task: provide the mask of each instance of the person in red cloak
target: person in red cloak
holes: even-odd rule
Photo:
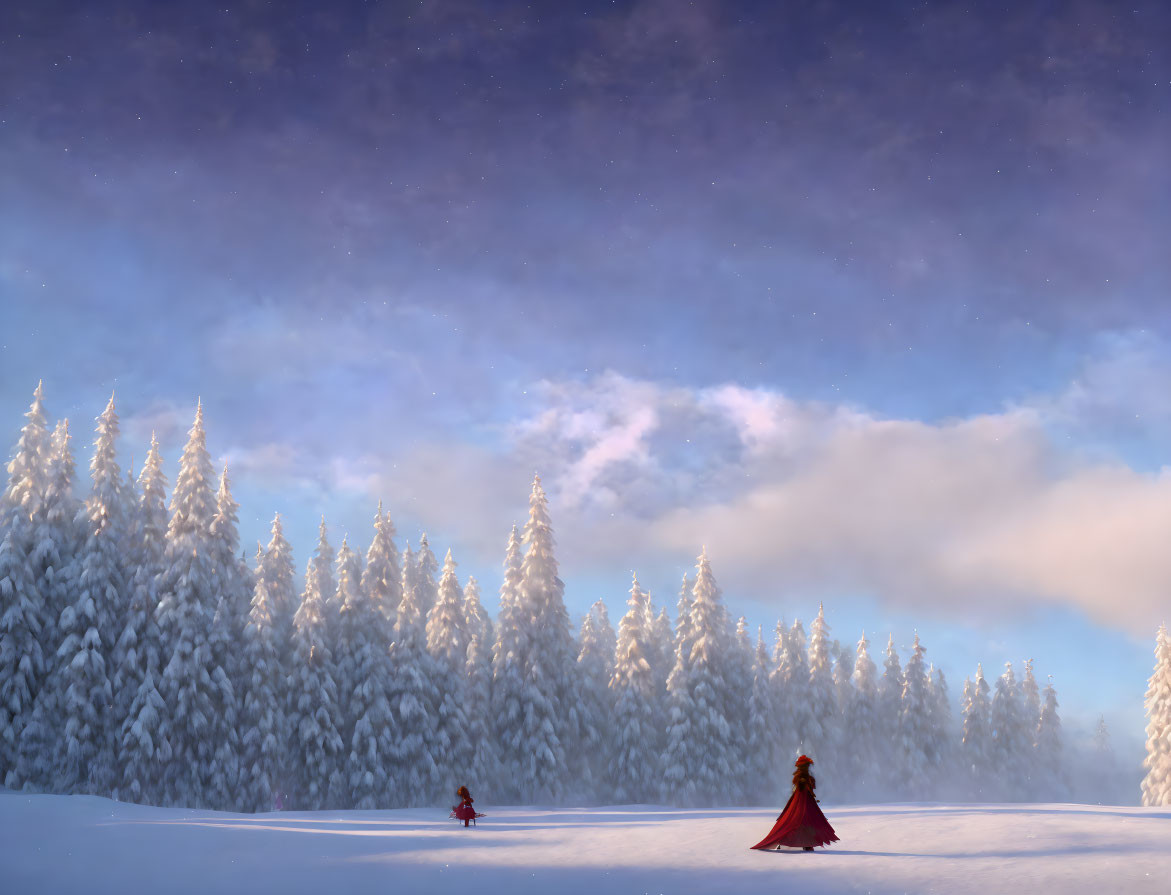
[[[818,802],[814,794],[815,778],[808,772],[813,760],[802,754],[796,761],[793,777],[793,791],[785,807],[767,836],[751,848],[756,849],[787,847],[799,847],[812,852],[815,846],[822,846],[839,839],[818,806]]]
[[[469,826],[469,821],[474,823],[476,818],[486,815],[476,812],[473,806],[474,800],[466,786],[461,785],[455,794],[461,798],[460,804],[452,808],[451,816],[463,820],[465,827]]]

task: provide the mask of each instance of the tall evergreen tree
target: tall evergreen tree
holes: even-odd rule
[[[693,641],[683,689],[688,698],[674,704],[665,753],[665,780],[672,799],[681,804],[709,804],[722,798],[731,783],[733,771],[728,760],[735,755],[732,730],[728,718],[728,708],[736,697],[727,678],[728,624],[719,589],[704,550],[698,560],[697,574],[692,594],[691,625]],[[686,734],[681,733],[681,716],[686,717]]]
[[[903,675],[900,660],[891,634],[886,648],[883,673],[878,683],[878,719],[880,727],[879,742],[883,762],[888,776],[900,790],[905,789],[906,769],[901,766],[902,753],[897,747],[903,683]]]
[[[0,667],[0,774],[7,778],[15,763],[21,735],[32,714],[35,699],[46,673],[47,658],[42,632],[49,620],[43,598],[36,587],[38,575],[30,560],[33,537],[45,490],[48,437],[45,421],[42,384],[38,383],[25,425],[8,466],[9,481],[0,504]],[[7,785],[19,785],[19,780],[13,779]]]
[[[291,547],[284,535],[280,514],[276,513],[271,524],[270,541],[261,554],[262,566],[257,569],[257,579],[264,578],[272,627],[272,639],[281,663],[287,663],[291,648],[293,620],[300,603],[295,586],[295,567]]]
[[[313,587],[322,595],[323,644],[332,658],[338,645],[338,618],[340,606],[333,571],[336,555],[328,540],[327,529],[323,516],[319,525],[319,537],[316,551],[310,562],[308,574],[314,577]]]
[[[832,665],[832,643],[829,637],[829,627],[824,615],[824,606],[819,604],[819,612],[811,626],[811,635],[809,645],[809,674],[807,694],[809,712],[804,740],[806,751],[818,756],[821,769],[819,773],[828,781],[836,777],[840,779],[842,775],[838,754],[839,731],[838,712]]]
[[[436,754],[441,773],[448,779],[454,777],[465,779],[473,771],[474,747],[468,735],[466,680],[466,667],[469,636],[463,609],[464,596],[455,573],[456,564],[449,549],[446,554],[436,599],[430,611],[426,628],[428,650],[434,662],[439,690],[436,706]]]
[[[238,555],[239,541],[237,526],[238,506],[231,493],[226,466],[221,473],[216,499],[216,510],[209,527],[216,607],[209,636],[212,659],[210,673],[216,693],[211,737],[215,743],[215,760],[206,795],[212,805],[228,810],[236,810],[242,807],[239,780],[240,733],[239,728],[240,701],[247,674],[240,661],[240,651],[249,612],[253,586],[251,575]]]
[[[987,781],[993,769],[993,751],[989,688],[982,670],[982,665],[978,665],[976,677],[972,680],[965,680],[963,691],[963,723],[962,750],[973,794],[978,798],[987,799],[993,794]]]
[[[898,766],[903,770],[906,788],[909,794],[916,799],[925,798],[932,782],[927,755],[927,743],[930,733],[930,715],[929,680],[924,659],[925,650],[915,632],[911,653],[903,671],[897,729],[897,744]]]
[[[438,674],[426,645],[425,617],[422,608],[416,563],[408,545],[403,557],[403,596],[397,611],[394,640],[390,648],[392,679],[389,700],[394,724],[399,732],[395,745],[391,784],[397,806],[413,806],[434,804],[444,790],[441,766],[435,753],[437,706],[440,697],[435,682]]]
[[[613,713],[612,733],[614,738],[612,752],[608,757],[609,774],[608,787],[616,803],[633,803],[649,801],[658,794],[662,769],[662,751],[656,707],[656,684],[651,666],[647,660],[650,638],[647,628],[647,595],[641,588],[635,574],[627,605],[628,609],[619,622],[613,668],[609,683]]]
[[[536,475],[530,497],[530,514],[522,535],[524,550],[519,604],[522,615],[530,619],[530,635],[524,663],[524,715],[522,721],[522,754],[528,758],[524,779],[530,800],[540,803],[558,803],[566,793],[573,756],[567,753],[577,729],[576,651],[564,602],[564,585],[559,577],[546,496]]]
[[[163,570],[158,580],[159,602],[156,613],[163,641],[163,657],[158,690],[163,706],[157,738],[169,742],[172,757],[162,769],[159,797],[167,804],[195,807],[209,804],[206,794],[213,774],[216,745],[211,736],[219,693],[212,678],[213,664],[209,634],[217,602],[215,556],[211,541],[211,522],[217,510],[211,484],[214,475],[206,446],[202,407],[200,403],[180,461],[179,472],[172,495]]]
[[[1000,789],[1000,798],[1016,801],[1022,798],[1020,787],[1025,778],[1025,762],[1032,750],[1032,731],[1024,716],[1020,688],[1016,681],[1011,662],[1006,662],[1004,674],[997,680],[991,707],[992,757],[997,774],[995,779]]]
[[[384,568],[369,576],[363,576],[357,556],[344,540],[337,561],[337,571],[340,617],[339,625],[341,652],[336,661],[341,699],[346,706],[343,739],[347,755],[347,803],[360,810],[386,807],[394,802],[389,773],[397,737],[388,697],[391,687],[391,672],[386,615],[362,584],[366,579],[384,589]],[[376,542],[382,525],[380,511],[376,524]],[[372,547],[377,563],[386,559]],[[385,589],[379,598],[385,598]]]
[[[955,738],[951,705],[946,679],[942,670],[929,666],[928,673],[928,720],[924,750],[929,781],[936,791],[942,786],[951,784],[955,778]]]
[[[879,712],[877,667],[869,655],[867,639],[864,631],[857,645],[853,677],[853,694],[847,713],[847,731],[851,748],[850,775],[856,793],[863,797],[872,797],[882,792],[886,785],[882,758],[885,753],[881,743],[883,728]]]
[[[520,606],[520,588],[523,575],[520,541],[517,527],[513,525],[508,542],[504,564],[504,577],[500,591],[500,607],[497,621],[492,663],[492,713],[496,723],[494,738],[500,747],[501,783],[502,797],[512,800],[521,798],[521,779],[526,758],[523,752],[522,719],[524,712],[524,665],[530,634],[527,615]]]
[[[246,811],[270,811],[284,790],[284,761],[286,728],[282,684],[283,672],[280,657],[276,623],[278,601],[272,594],[283,586],[283,562],[270,562],[264,551],[258,548],[253,593],[247,623],[244,631],[243,664],[246,674],[243,684],[241,707],[240,779],[241,803]],[[282,540],[278,518],[274,521],[273,541]]]
[[[604,602],[598,599],[584,617],[579,638],[578,675],[581,682],[582,752],[587,758],[581,787],[594,801],[608,802],[613,799],[606,779],[606,774],[613,752],[614,705],[609,681],[615,662],[616,638]]]
[[[734,634],[727,644],[726,663],[726,677],[732,700],[727,707],[727,718],[730,728],[737,733],[733,740],[735,751],[729,758],[732,769],[732,777],[726,799],[741,804],[748,804],[753,792],[759,785],[759,781],[751,776],[748,771],[750,759],[748,738],[744,735],[749,726],[749,700],[754,674],[755,651],[749,636],[746,617],[740,616],[737,621]]]
[[[746,792],[746,800],[749,805],[772,803],[781,794],[777,772],[779,764],[776,739],[773,733],[774,721],[773,715],[774,705],[772,688],[770,683],[771,659],[764,642],[762,629],[758,628],[758,638],[753,654],[751,688],[748,693],[745,760],[744,775],[751,785]]]
[[[122,474],[116,459],[116,440],[120,429],[112,395],[98,422],[94,453],[91,463],[92,490],[79,519],[85,527],[86,539],[80,558],[75,599],[60,615],[61,642],[49,686],[56,693],[51,699],[60,715],[60,755],[54,787],[56,791],[108,794],[114,786],[115,729],[111,729],[113,693],[107,668],[115,633],[126,614],[121,603],[128,591],[123,555],[127,515],[122,503]]]
[[[1065,801],[1069,799],[1070,791],[1065,769],[1063,740],[1056,693],[1051,676],[1043,692],[1040,712],[1034,741],[1037,754],[1036,766],[1040,768],[1039,793],[1042,800]]]
[[[128,613],[116,646],[115,699],[119,707],[114,716],[119,723],[119,778],[115,791],[116,798],[150,804],[158,800],[161,769],[170,758],[170,745],[158,737],[165,707],[157,688],[160,677],[162,644],[155,611],[158,603],[157,582],[164,568],[167,522],[165,495],[167,481],[163,472],[157,437],[152,433],[151,445],[138,480],[138,505],[133,516],[131,597]]]
[[[1020,765],[1022,772],[1020,787],[1022,798],[1029,800],[1037,799],[1039,792],[1047,785],[1045,769],[1039,761],[1041,757],[1036,748],[1036,733],[1041,711],[1041,700],[1040,691],[1033,669],[1033,659],[1025,659],[1024,668],[1024,675],[1020,685],[1022,701],[1022,724],[1025,730],[1021,741],[1029,746],[1021,756]]]
[[[304,591],[293,625],[293,646],[287,693],[287,710],[291,731],[290,754],[298,759],[290,770],[289,779],[293,805],[304,810],[317,810],[332,806],[343,791],[344,744],[339,729],[342,715],[332,656],[326,643],[328,608],[323,584],[332,584],[332,575],[328,568],[323,572],[321,566],[333,560],[333,551],[328,544],[323,520],[320,530],[318,550],[307,566]]]
[[[1145,701],[1147,724],[1146,756],[1142,766],[1147,770],[1141,785],[1142,801],[1143,806],[1156,806],[1171,805],[1171,638],[1164,623],[1157,631],[1155,653],[1156,658],[1154,670],[1149,680]]]
[[[474,576],[469,576],[465,589],[464,612],[469,638],[466,661],[468,730],[473,749],[473,759],[469,776],[472,781],[499,781],[499,756],[495,740],[491,710],[492,690],[492,652],[495,639],[492,622],[481,604],[479,586]]]
[[[394,543],[395,528],[388,515],[384,515],[380,500],[374,523],[375,532],[367,553],[366,566],[363,574],[362,587],[368,599],[382,616],[383,621],[379,626],[388,645],[392,636],[398,606],[402,598],[402,573],[398,550]]]

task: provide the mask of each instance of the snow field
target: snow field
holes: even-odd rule
[[[144,807],[95,797],[0,794],[0,860],[4,892],[173,893],[418,893],[468,891],[480,893],[770,893],[944,893],[979,895],[998,893],[1166,893],[1171,875],[1171,810],[1063,804],[824,806],[842,841],[818,852],[756,852],[747,848],[770,826],[780,807],[687,811],[654,806],[554,809],[488,806],[478,828],[463,829],[443,808],[246,815]]]

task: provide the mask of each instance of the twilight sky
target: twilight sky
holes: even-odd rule
[[[827,2],[407,3],[14,2],[0,7],[0,435],[14,445],[34,384],[44,378],[49,415],[70,417],[83,471],[94,418],[116,388],[126,464],[159,432],[170,479],[199,395],[204,403],[212,454],[231,468],[244,543],[252,546],[280,510],[302,567],[322,512],[337,543],[346,531],[365,548],[377,499],[383,498],[403,539],[428,538],[480,579],[492,611],[509,525],[524,521],[532,473],[539,470],[549,493],[571,615],[603,597],[618,621],[632,570],[673,613],[679,579],[705,544],[731,610],[770,629],[780,615],[809,622],[822,599],[835,636],[908,646],[916,628],[957,695],[979,660],[990,677],[1028,656],[1055,679],[1068,727],[1090,726],[1104,712],[1119,746],[1139,737],[1155,628],[1171,608],[1171,238],[1171,13],[1162,2],[904,5]]]

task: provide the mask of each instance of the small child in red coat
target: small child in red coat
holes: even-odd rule
[[[461,801],[458,806],[453,806],[452,811],[450,816],[463,820],[465,827],[469,826],[469,821],[474,823],[475,819],[484,815],[476,812],[473,806],[474,800],[466,786],[461,785],[455,794],[460,797]]]

